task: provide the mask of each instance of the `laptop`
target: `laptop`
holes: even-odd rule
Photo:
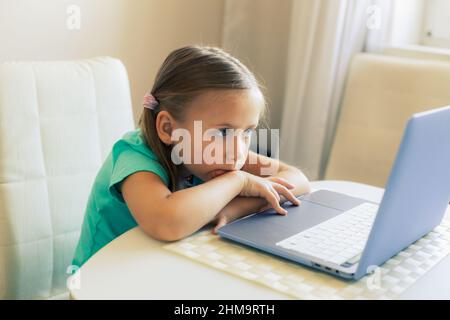
[[[327,190],[319,190],[297,197],[302,201],[299,207],[287,202],[282,205],[289,211],[287,216],[279,215],[272,209],[250,215],[230,223],[220,228],[218,233],[222,238],[266,252],[343,278],[357,280],[369,273],[393,256],[434,229],[442,220],[450,200],[450,106],[415,114],[408,120],[381,202],[377,203],[356,197]]]

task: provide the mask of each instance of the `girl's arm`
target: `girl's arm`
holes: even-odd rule
[[[231,171],[197,186],[171,193],[165,185],[157,175],[150,172],[142,171],[128,176],[124,181],[121,188],[124,199],[133,216],[141,228],[149,235],[160,240],[172,241],[177,240],[189,235],[199,229],[210,221],[233,199],[239,195],[250,197],[261,197],[266,199],[277,212],[284,215],[287,211],[279,205],[280,195],[296,200],[286,187],[279,183],[269,182],[263,178],[257,177],[242,171]]]
[[[162,182],[158,176],[150,172],[142,171],[133,174],[126,178],[121,188],[125,202],[139,225],[146,233],[155,238],[169,241],[183,238],[186,231],[198,229],[210,220],[212,213],[217,213],[230,201],[239,194],[243,186],[244,182],[241,176],[230,172],[199,186],[182,190],[172,193]],[[190,219],[179,219],[183,216],[191,215]]]

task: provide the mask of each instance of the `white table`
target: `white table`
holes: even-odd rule
[[[87,262],[80,268],[80,288],[70,290],[71,299],[291,299],[291,297],[266,287],[215,269],[176,254],[162,248],[165,243],[153,239],[147,236],[138,228],[134,228],[125,233],[107,245],[99,251]],[[400,297],[404,299],[450,299],[450,254],[429,272],[421,278]],[[345,193],[377,202],[381,200],[384,189],[356,183],[341,181],[317,181],[312,183],[313,189],[326,189]],[[447,211],[446,218],[450,218],[450,207]]]

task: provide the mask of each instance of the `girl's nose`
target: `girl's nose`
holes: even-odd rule
[[[230,141],[232,145],[231,146],[227,144],[226,157],[227,163],[231,164],[232,162],[234,169],[240,169],[244,163],[245,161],[245,156],[247,147],[247,143],[245,139],[246,138],[241,137],[242,136],[236,136],[232,139]]]

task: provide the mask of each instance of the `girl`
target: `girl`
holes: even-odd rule
[[[144,106],[137,130],[126,133],[113,147],[111,152],[97,175],[89,198],[79,241],[73,261],[74,265],[81,266],[97,251],[118,236],[137,225],[148,235],[158,240],[172,241],[184,238],[209,223],[215,224],[214,232],[223,225],[240,217],[272,207],[281,215],[288,213],[280,204],[288,200],[298,206],[300,202],[295,196],[310,192],[309,181],[300,170],[281,162],[249,151],[250,133],[256,127],[265,110],[265,99],[253,74],[239,61],[221,49],[210,47],[188,46],[174,51],[166,58],[157,75],[151,92],[144,97]],[[208,151],[213,150],[215,161],[208,161]],[[181,133],[181,139],[173,139]],[[202,140],[198,143],[199,132]]]

